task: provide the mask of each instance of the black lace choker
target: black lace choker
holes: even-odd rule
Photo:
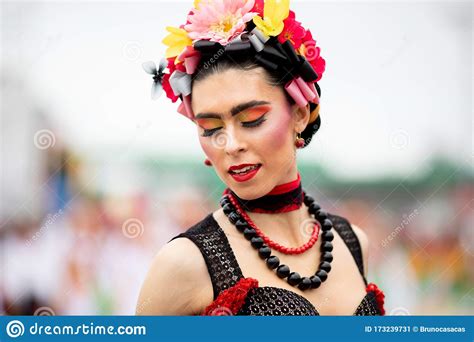
[[[242,208],[246,211],[260,213],[276,213],[287,212],[299,209],[303,202],[304,196],[301,184],[301,179],[299,173],[297,179],[291,182],[279,185],[267,194],[259,198],[252,200],[244,200],[237,196],[233,191],[228,188],[224,191],[223,195],[232,194]]]

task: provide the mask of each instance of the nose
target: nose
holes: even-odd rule
[[[246,144],[240,135],[233,129],[227,129],[226,132],[226,139],[224,149],[227,155],[235,155],[246,150],[247,149]]]

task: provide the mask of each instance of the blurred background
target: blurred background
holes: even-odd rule
[[[140,67],[145,60],[159,61],[164,54],[165,27],[183,24],[193,1],[144,2],[1,2],[1,85],[0,313],[10,315],[44,315],[133,314],[141,285],[154,254],[173,236],[193,225],[216,208],[224,186],[212,169],[205,166],[194,125],[176,112],[176,107],[163,95],[157,102],[150,99],[151,78]],[[305,28],[310,28],[326,61],[326,71],[320,83],[322,90],[321,128],[308,148],[298,151],[298,162],[304,188],[328,211],[344,216],[367,232],[370,240],[369,279],[385,291],[387,315],[451,315],[474,314],[473,168],[472,113],[472,2],[314,2],[293,0],[291,7]]]

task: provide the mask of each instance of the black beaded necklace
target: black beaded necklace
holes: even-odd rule
[[[301,290],[314,289],[319,287],[326,280],[331,269],[332,255],[333,246],[332,242],[334,238],[332,231],[333,225],[326,212],[322,210],[319,205],[315,203],[312,197],[304,193],[304,202],[308,208],[308,212],[320,223],[322,231],[321,238],[321,261],[315,274],[309,277],[301,277],[299,273],[291,271],[287,265],[281,264],[278,257],[271,255],[272,250],[269,246],[265,244],[261,237],[257,236],[256,232],[242,216],[231,202],[227,194],[220,199],[220,204],[229,220],[244,236],[258,252],[260,258],[266,261],[266,265],[272,270],[276,269],[276,275],[282,279],[287,278],[287,282],[292,286],[296,286]]]

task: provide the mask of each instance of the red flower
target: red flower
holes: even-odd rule
[[[316,82],[320,80],[325,70],[325,61],[320,55],[320,47],[316,46],[316,42],[313,38],[310,30],[307,30],[305,35],[303,39],[303,43],[300,47],[298,51],[301,55],[305,56],[305,57],[312,66],[315,71],[318,75]]]
[[[184,64],[181,62],[177,64],[175,64],[176,57],[172,57],[167,59],[168,61],[168,67],[170,76],[175,70],[183,71],[181,72],[186,72]]]
[[[175,70],[179,70],[185,72],[185,68],[183,64],[184,63],[178,63],[176,66],[175,61],[176,57],[172,57],[167,59],[168,60],[168,64],[167,66],[169,70],[169,73],[165,73],[162,80],[162,85],[167,97],[172,100],[173,103],[177,101],[179,98],[179,96],[176,96],[173,91],[169,82],[169,79],[171,75]]]
[[[263,18],[264,16],[263,11],[264,13],[264,0],[255,0],[254,6],[251,11],[251,12],[255,12],[258,13],[259,16]]]
[[[173,91],[169,82],[170,74],[166,73],[167,74],[164,74],[162,81],[163,90],[165,91],[166,95],[173,103],[177,101],[179,97],[175,95]]]
[[[379,289],[377,285],[373,283],[369,283],[366,288],[366,292],[370,292],[370,291],[374,292],[378,307],[382,315],[385,315],[384,302],[385,295],[384,295],[383,291]]]
[[[301,25],[301,23],[295,20],[295,13],[290,10],[287,18],[283,21],[284,25],[283,31],[278,35],[278,41],[283,44],[286,40],[290,40],[293,45],[295,49],[298,49],[301,45],[305,36],[306,31]]]

